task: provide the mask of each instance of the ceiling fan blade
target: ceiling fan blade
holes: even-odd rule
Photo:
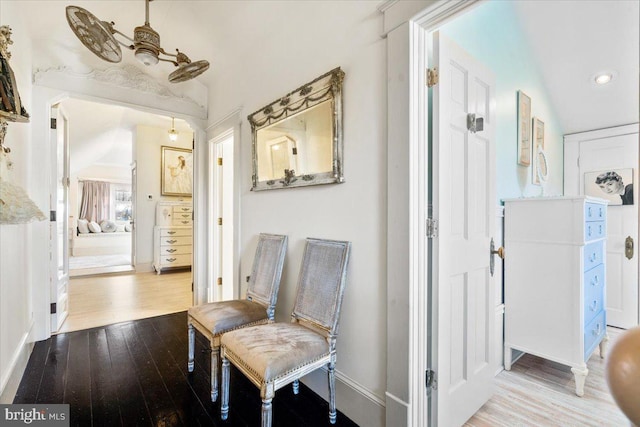
[[[112,34],[109,28],[109,24],[99,20],[97,17],[87,10],[77,6],[69,5],[66,9],[66,15],[68,23],[74,33],[87,48],[103,60],[114,63],[120,62],[122,58],[122,53],[119,44]]]
[[[204,60],[197,61],[188,63],[181,63],[178,67],[178,69],[173,72],[168,76],[168,80],[172,83],[184,82],[193,78],[199,75],[208,70],[210,65],[208,61]]]

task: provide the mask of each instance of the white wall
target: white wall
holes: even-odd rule
[[[342,308],[337,359],[338,381],[337,408],[362,426],[384,425],[384,397],[386,382],[386,74],[385,42],[380,36],[382,17],[376,9],[378,2],[362,1],[337,2],[325,1],[302,2],[256,2],[252,4],[252,13],[286,17],[284,30],[273,33],[251,52],[240,54],[231,62],[217,64],[213,69],[210,105],[210,124],[242,105],[244,117],[309,81],[338,66],[344,71],[344,153],[345,183],[299,188],[251,192],[251,137],[249,124],[243,118],[240,165],[241,187],[241,279],[249,274],[258,234],[264,232],[289,235],[289,246],[276,311],[277,321],[288,321],[293,305],[304,240],[308,237],[348,240],[353,243],[346,291]],[[304,381],[320,394],[326,395],[325,373],[319,372]]]
[[[23,225],[0,225],[0,403],[10,403],[20,380],[32,345],[31,331],[33,322],[32,298],[34,275],[31,273],[39,268],[31,251],[40,236],[48,232],[48,221]],[[23,30],[24,26],[20,19],[11,19],[2,2],[0,6],[0,25],[10,25],[13,30],[13,44],[9,49],[13,53],[10,63],[14,72],[22,101],[28,112],[32,113],[31,102],[32,87],[31,80],[31,46]],[[11,158],[14,163],[13,172],[13,182],[23,187],[29,194],[33,194],[31,177],[38,164],[32,157],[35,149],[31,141],[31,133],[32,125],[27,123],[9,123],[5,143],[11,150]],[[48,206],[38,203],[42,212],[48,212]]]
[[[161,196],[161,146],[167,146],[192,149],[193,132],[180,132],[177,141],[169,141],[166,128],[160,128],[140,125],[136,127],[134,139],[134,158],[137,168],[136,205],[135,219],[136,229],[136,271],[152,271],[153,251],[153,228],[155,224],[155,209],[157,201],[176,201],[180,200],[191,201],[191,198],[184,198]]]

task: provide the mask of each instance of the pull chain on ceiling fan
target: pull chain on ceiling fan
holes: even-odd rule
[[[128,49],[133,50],[136,58],[146,65],[155,65],[160,61],[169,62],[178,68],[168,76],[168,80],[173,83],[187,81],[205,72],[209,67],[209,62],[205,60],[192,62],[186,54],[176,49],[176,54],[167,53],[160,45],[160,35],[149,25],[149,4],[151,0],[145,0],[146,17],[144,25],[135,27],[133,39],[113,27],[115,23],[100,20],[90,12],[83,8],[71,5],[66,7],[66,16],[69,24],[74,33],[88,49],[103,60],[114,63],[120,62],[122,58],[121,45]],[[115,38],[116,33],[133,43],[128,44]]]

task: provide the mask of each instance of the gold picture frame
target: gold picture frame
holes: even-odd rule
[[[530,166],[531,162],[531,109],[531,98],[523,92],[519,90],[517,93],[517,146],[518,164],[524,166]]]
[[[532,140],[531,138],[532,146],[532,184],[537,185],[541,184],[540,176],[538,172],[539,152],[544,151],[545,139],[545,125],[543,121],[536,117],[532,118]]]
[[[193,161],[192,150],[174,147],[162,146],[161,149],[161,196],[192,197],[193,179]]]

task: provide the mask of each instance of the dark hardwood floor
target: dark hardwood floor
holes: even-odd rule
[[[230,412],[228,421],[220,421],[220,404],[210,402],[210,369],[208,343],[200,334],[196,334],[196,365],[193,373],[187,372],[187,312],[174,314],[57,335],[45,341],[37,341],[13,403],[25,404],[38,403],[70,403],[71,426],[259,426],[261,409],[260,391],[232,366],[230,394]],[[273,426],[328,426],[328,404],[301,382],[299,395],[293,395],[290,385],[277,392],[273,404]],[[336,426],[357,426],[339,411]]]

